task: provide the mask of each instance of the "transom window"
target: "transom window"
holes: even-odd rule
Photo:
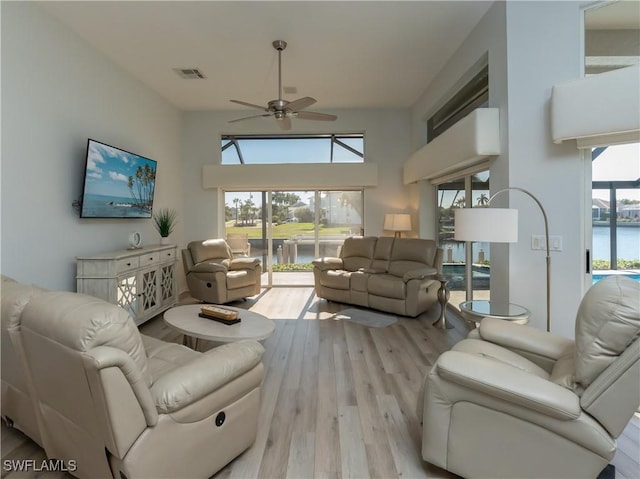
[[[221,135],[222,165],[245,164],[341,163],[364,163],[364,136],[361,132],[352,134],[286,135]]]
[[[488,65],[485,65],[480,71],[437,111],[427,120],[427,142],[430,142],[443,133],[461,119],[477,108],[487,108],[489,100],[489,76]]]

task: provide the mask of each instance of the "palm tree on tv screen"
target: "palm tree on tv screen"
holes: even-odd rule
[[[128,185],[132,197],[136,206],[146,210],[151,210],[154,191],[156,170],[146,163],[144,166],[138,166],[134,177],[132,174],[128,179]]]

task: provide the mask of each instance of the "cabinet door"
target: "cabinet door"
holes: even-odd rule
[[[138,315],[142,315],[158,307],[159,305],[159,269],[151,269],[140,272],[141,294]]]
[[[123,276],[117,278],[116,304],[122,308],[135,318],[137,314],[138,302],[138,280],[137,276],[135,273]]]
[[[164,265],[160,267],[160,281],[159,285],[160,295],[160,300],[162,305],[170,304],[175,301],[175,290],[176,268],[175,263]]]

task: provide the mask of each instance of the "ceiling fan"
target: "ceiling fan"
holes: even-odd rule
[[[282,98],[281,59],[281,54],[288,44],[285,41],[277,40],[271,43],[278,52],[278,99],[269,101],[266,107],[237,100],[230,100],[231,102],[257,109],[262,110],[267,113],[236,119],[228,122],[232,123],[258,117],[274,117],[279,127],[283,130],[291,130],[291,118],[306,120],[335,121],[338,117],[333,115],[303,110],[317,102],[313,97],[304,97],[290,102]]]

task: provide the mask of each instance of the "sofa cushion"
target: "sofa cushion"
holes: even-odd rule
[[[210,239],[203,241],[194,241],[189,243],[187,247],[191,254],[194,263],[197,264],[207,260],[214,260],[232,259],[232,254],[230,248],[224,239]]]
[[[394,242],[389,269],[389,273],[401,277],[406,273],[412,270],[435,266],[433,265],[436,249],[435,242],[431,240],[404,238],[396,238]]]
[[[185,346],[178,344],[166,342],[159,339],[141,334],[141,338],[147,354],[148,370],[151,377],[152,383],[160,377],[176,368],[197,358],[201,353],[195,351]]]
[[[371,269],[386,272],[388,271],[389,263],[391,257],[391,253],[394,243],[394,237],[379,237],[375,246],[373,258],[371,265]]]
[[[133,320],[124,309],[95,297],[71,292],[46,292],[33,297],[24,310],[22,317],[22,326],[42,336],[51,339],[67,347],[80,351],[88,351],[99,346],[108,346],[122,350],[131,357],[145,379],[147,386],[151,383],[144,346],[138,330]]]
[[[350,286],[350,280],[351,272],[342,270],[328,270],[321,275],[320,281],[321,285],[329,288],[345,290],[349,290]]]
[[[355,271],[361,268],[370,268],[377,240],[377,237],[364,237],[356,236],[347,238],[345,240],[341,250],[341,256],[343,260],[344,269],[348,271]]]
[[[362,271],[357,271],[350,274],[350,287],[352,291],[367,292],[368,290],[368,280],[370,273]]]
[[[582,300],[577,313],[575,334],[576,342],[576,381],[585,388],[609,366],[634,341],[640,336],[640,283],[618,275],[614,275],[600,281],[589,289]]]
[[[402,278],[389,274],[373,274],[369,276],[368,287],[369,294],[380,296],[388,298],[406,300],[406,285]]]

